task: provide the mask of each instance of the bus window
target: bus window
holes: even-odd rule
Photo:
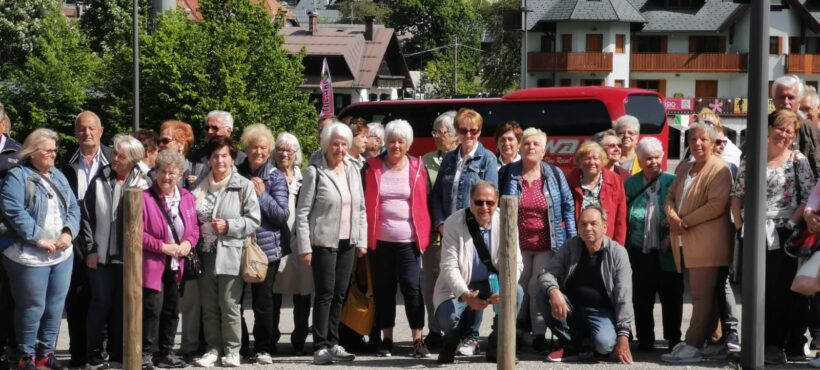
[[[637,117],[641,125],[641,134],[658,134],[664,129],[664,125],[666,121],[666,112],[662,104],[659,104],[659,97],[651,95],[631,95],[626,99],[625,108],[627,114]]]

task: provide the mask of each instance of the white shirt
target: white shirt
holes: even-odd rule
[[[77,174],[77,179],[78,185],[77,192],[79,201],[83,200],[86,191],[95,175],[96,175],[100,166],[101,156],[101,149],[97,148],[97,153],[93,156],[92,163],[89,163],[87,158],[81,151],[79,154],[79,170]]]
[[[4,148],[7,141],[6,136],[7,135],[2,134],[0,134],[0,151],[1,153]]]
[[[460,178],[464,165],[469,159],[473,158],[479,146],[477,142],[473,149],[466,155],[461,155],[460,150],[462,148],[458,148],[459,154],[455,175],[453,181],[453,185],[451,191],[451,197],[452,201],[451,206],[451,213],[458,210],[457,205],[457,200]]]

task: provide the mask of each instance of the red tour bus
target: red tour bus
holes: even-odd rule
[[[360,117],[370,122],[380,122],[384,124],[396,119],[406,119],[414,128],[414,141],[409,153],[419,156],[435,149],[432,133],[434,119],[446,111],[470,108],[480,113],[484,119],[481,143],[490,150],[495,152],[496,148],[493,136],[497,127],[508,121],[517,121],[523,128],[538,127],[548,135],[546,160],[566,170],[573,168],[572,157],[581,142],[588,139],[596,133],[612,127],[612,122],[626,113],[638,118],[641,123],[641,137],[656,136],[663,144],[664,150],[668,152],[668,131],[666,114],[661,96],[655,91],[639,89],[604,87],[557,87],[553,88],[532,88],[515,91],[499,98],[412,100],[355,103],[342,110],[338,117]],[[666,169],[666,157],[662,166]]]

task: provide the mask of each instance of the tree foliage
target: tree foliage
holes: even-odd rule
[[[334,3],[341,14],[341,23],[351,23],[360,24],[365,22],[365,16],[374,16],[374,23],[383,24],[387,22],[390,16],[390,9],[384,3],[370,0],[345,0]]]
[[[520,30],[505,30],[503,24],[503,12],[507,11],[518,10],[520,6],[520,0],[501,0],[483,9],[483,16],[491,42],[484,55],[482,80],[484,85],[491,94],[498,95],[518,87],[520,83],[521,40],[522,34]]]
[[[102,53],[130,46],[133,33],[133,0],[85,0],[87,8],[80,19],[80,27],[88,37],[92,49],[98,53]],[[146,25],[145,21],[151,9],[151,0],[140,0],[140,29],[144,29]]]
[[[0,57],[0,67],[22,67],[28,55],[34,52],[37,45],[37,40],[44,30],[44,19],[53,8],[58,5],[57,0],[2,0],[0,4]]]

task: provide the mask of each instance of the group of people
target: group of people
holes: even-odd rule
[[[484,308],[501,303],[498,278],[501,238],[500,195],[519,198],[515,265],[518,338],[553,361],[610,357],[631,364],[632,352],[656,349],[653,309],[657,295],[661,301],[663,336],[670,351],[661,360],[680,364],[727,357],[730,350],[739,350],[738,321],[729,275],[736,232],[742,231],[746,168],[741,149],[728,140],[719,116],[707,108],[687,130],[689,153],[673,174],[663,171],[664,147],[655,137],[640,138],[641,123],[633,116],[624,116],[577,148],[570,172],[545,162],[547,134],[511,121],[497,126],[495,153],[479,142],[485,119],[470,108],[441,114],[432,125],[436,150],[419,158],[408,154],[415,135],[411,123],[395,119],[384,126],[357,118],[321,117],[316,128],[321,147],[305,163],[298,137],[257,124],[245,127],[238,143],[233,140],[233,116],[225,111],[210,111],[205,122],[206,142],[196,149],[191,125],[177,120],[164,121],[157,132],[146,130],[114,136],[111,147],[100,144],[104,129],[98,115],[86,110],[75,119],[77,151],[58,164],[59,134],[45,127],[34,130],[21,145],[8,136],[10,121],[0,108],[0,188],[2,269],[0,276],[0,342],[9,365],[24,370],[63,368],[54,351],[64,308],[69,324],[71,366],[97,370],[122,361],[123,248],[125,244],[124,201],[128,189],[140,189],[143,201],[143,368],[240,366],[242,356],[260,364],[271,364],[280,338],[279,325],[283,295],[292,295],[294,327],[290,340],[296,354],[307,354],[305,343],[310,333],[314,364],[352,361],[356,356],[343,346],[341,316],[352,275],[371,274],[375,313],[370,341],[378,357],[393,356],[397,289],[402,293],[415,358],[427,358],[436,350],[439,364],[454,363],[456,355],[477,355]],[[820,231],[820,187],[815,187],[820,141],[820,97],[792,75],[774,81],[771,92],[777,109],[768,121],[765,359],[772,364],[804,359],[805,330],[811,327],[812,348],[820,348],[820,302],[789,290],[806,261],[788,255],[782,245],[804,219],[810,231]],[[249,331],[242,315],[246,284],[240,275],[243,245],[252,236],[266,255],[269,269],[263,282],[249,284],[254,323]],[[685,279],[692,298],[692,314],[686,333],[681,332]],[[496,361],[496,316],[484,350],[488,361]],[[175,337],[181,320],[182,347],[175,351]],[[547,328],[558,341],[549,345]]]

